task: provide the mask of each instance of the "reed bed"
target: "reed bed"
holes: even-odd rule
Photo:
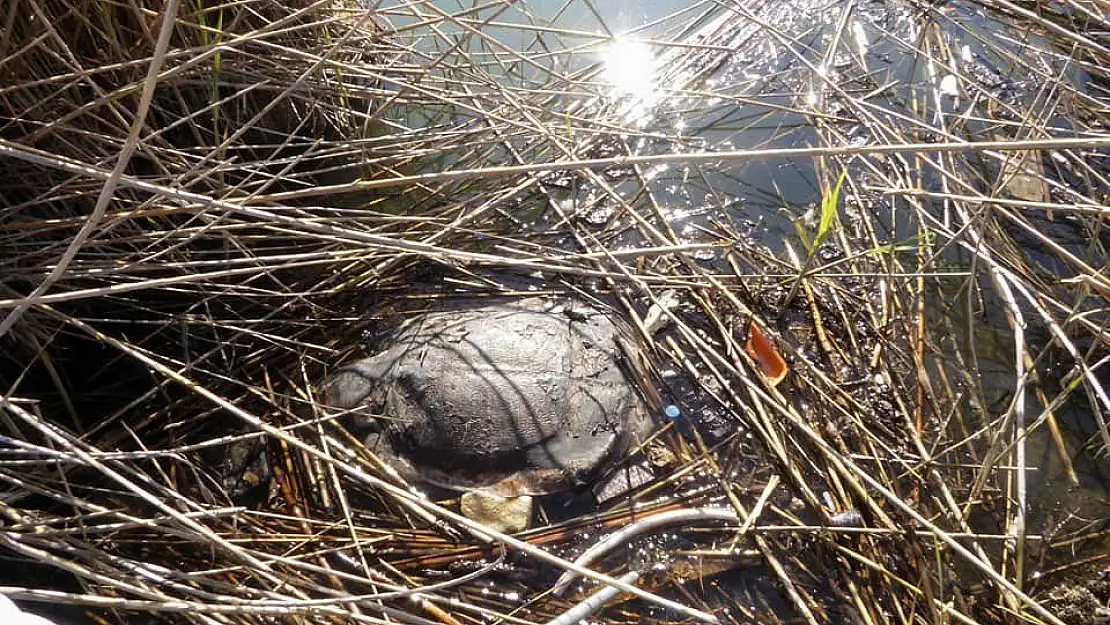
[[[33,607],[73,605],[95,623],[567,623],[572,605],[606,585],[622,590],[597,601],[591,622],[854,623],[1093,623],[1107,604],[1105,476],[1110,398],[1105,390],[1107,263],[1110,33],[1105,3],[702,1],[655,11],[641,24],[585,0],[560,5],[244,0],[235,2],[6,0],[0,4],[0,402],[0,540],[11,569],[0,591]],[[335,367],[370,352],[395,320],[449,297],[538,295],[595,300],[634,327],[646,403],[660,416],[658,434],[623,465],[649,469],[648,481],[594,509],[579,495],[541,501],[534,530],[505,537],[457,514],[457,502],[396,478],[321,406],[319,382]],[[590,546],[628,526],[645,531],[587,566],[573,563]],[[770,381],[751,335],[764,335],[790,367],[781,384]],[[565,570],[580,573],[564,597],[550,591]]]

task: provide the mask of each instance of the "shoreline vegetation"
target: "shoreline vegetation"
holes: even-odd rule
[[[1099,0],[950,2],[753,0],[639,3],[386,1],[0,0],[0,554],[0,594],[63,622],[515,624],[593,622],[1096,624],[1110,619],[1110,377],[1106,377],[1110,164],[1110,8]],[[598,498],[591,489],[538,498],[533,529],[506,537],[459,514],[458,494],[406,483],[323,407],[319,382],[340,366],[371,354],[402,319],[456,297],[537,297],[586,301],[627,322],[641,345],[631,365],[659,427],[615,469],[636,488]]]

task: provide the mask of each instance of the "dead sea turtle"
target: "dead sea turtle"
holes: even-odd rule
[[[368,431],[367,445],[406,478],[464,492],[463,513],[508,532],[522,529],[519,518],[530,518],[532,500],[519,498],[578,487],[593,479],[606,463],[626,449],[633,438],[646,436],[651,423],[635,390],[622,369],[618,326],[602,311],[582,304],[562,305],[535,298],[500,303],[478,302],[420,314],[407,321],[391,338],[385,351],[341,368],[328,379],[328,405],[354,412],[352,426]]]

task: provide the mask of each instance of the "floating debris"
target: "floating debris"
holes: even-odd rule
[[[760,372],[771,386],[777,386],[787,375],[789,368],[784,359],[765,337],[762,331],[755,322],[751,321],[748,328],[749,338],[745,345],[746,352],[756,363]]]

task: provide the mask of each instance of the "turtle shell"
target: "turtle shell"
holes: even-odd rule
[[[480,303],[420,314],[402,325],[383,352],[339,369],[327,382],[328,404],[351,412],[350,423],[366,432],[367,445],[407,478],[454,489],[486,489],[500,495],[542,494],[579,486],[592,479],[607,461],[626,449],[632,437],[646,435],[651,423],[621,365],[620,330],[605,312],[577,303],[566,306],[532,298],[508,303]]]

